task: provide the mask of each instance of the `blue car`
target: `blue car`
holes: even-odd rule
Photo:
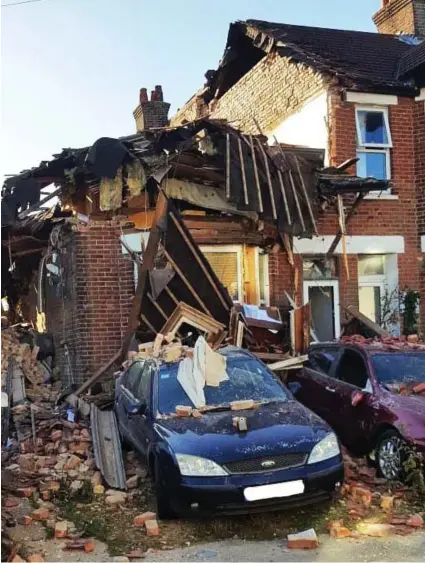
[[[296,401],[291,394],[264,364],[247,351],[232,346],[219,350],[227,359],[228,381],[221,382],[219,387],[205,386],[206,406],[201,417],[179,417],[174,414],[178,405],[194,406],[177,379],[179,363],[157,364],[154,360],[136,361],[117,379],[115,406],[121,437],[142,456],[148,465],[155,486],[158,516],[163,519],[181,516],[208,514],[237,514],[304,505],[329,498],[330,494],[343,479],[343,462],[338,440],[328,425],[316,415]],[[253,410],[231,411],[230,402],[253,398],[257,405]],[[235,416],[246,417],[248,431],[241,431],[232,423]]]

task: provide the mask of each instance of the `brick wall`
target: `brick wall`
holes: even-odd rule
[[[425,4],[423,0],[389,0],[384,2],[385,5],[373,16],[374,23],[380,33],[391,34],[396,34],[400,32],[416,35],[425,35]]]
[[[47,287],[46,314],[49,329],[54,335],[59,364],[64,380],[64,384],[80,383],[89,377],[111,357],[120,347],[128,319],[134,289],[133,274],[133,263],[122,254],[117,223],[105,222],[75,227],[74,230],[61,236],[60,253],[63,271],[64,291],[63,295],[53,286]],[[66,347],[69,353],[69,364],[66,355]]]
[[[218,100],[212,108],[212,117],[228,119],[237,127],[248,133],[259,133],[253,119],[255,118],[264,132],[267,133],[300,108],[305,101],[325,88],[325,83],[323,77],[308,67],[290,62],[276,53],[271,53],[258,63]]]
[[[425,235],[425,101],[415,102],[414,125],[414,135],[416,147],[415,171],[417,190],[418,233],[418,249],[421,250],[421,235]],[[423,332],[425,325],[425,254],[421,252],[419,261],[420,273],[421,312],[421,326]]]

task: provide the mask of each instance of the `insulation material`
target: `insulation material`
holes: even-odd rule
[[[100,208],[102,211],[106,211],[119,209],[122,205],[122,190],[123,186],[122,171],[122,167],[118,167],[116,176],[112,179],[104,177],[101,178],[99,189],[100,199]]]
[[[127,184],[131,198],[132,197],[139,195],[142,190],[146,184],[146,174],[143,167],[142,162],[138,159],[134,159],[131,164],[127,166]]]
[[[177,379],[192,402],[198,408],[202,407],[206,405],[204,390],[205,385],[217,387],[224,381],[228,380],[228,376],[226,370],[226,358],[218,353],[212,350],[204,338],[201,335],[197,340],[195,345],[193,358],[185,358],[180,364]]]

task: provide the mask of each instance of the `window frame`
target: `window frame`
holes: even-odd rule
[[[365,287],[379,287],[380,291],[380,298],[381,298],[379,306],[380,308],[380,316],[382,316],[382,298],[385,292],[385,288],[387,287],[387,255],[383,253],[384,259],[383,263],[384,269],[384,273],[382,274],[358,275],[358,282],[359,304],[360,308],[360,288]],[[378,320],[373,321],[378,323]],[[373,256],[372,254],[369,256]]]
[[[380,107],[363,105],[357,105],[355,109],[356,139],[356,153],[362,153],[366,154],[371,153],[386,154],[386,180],[391,180],[391,158],[390,149],[393,148],[392,138],[389,120],[388,108],[384,107]],[[382,113],[387,136],[387,143],[364,143],[362,139],[359,115],[359,112]],[[384,192],[388,194],[392,191],[389,189]]]
[[[212,253],[236,253],[237,257],[237,277],[238,299],[232,301],[235,303],[241,304],[244,302],[243,279],[243,254],[242,256],[243,249],[242,245],[210,245],[200,247],[202,252],[205,254]]]
[[[258,302],[260,306],[269,306],[270,302],[270,289],[269,266],[269,257],[267,253],[261,251],[260,247],[255,247],[255,271],[256,281],[258,296]],[[261,255],[264,259],[264,299],[261,299],[261,286],[262,282],[260,278],[260,269],[259,264]]]
[[[334,279],[330,280],[322,279],[324,280],[307,280],[303,282],[303,305],[308,304],[310,300],[309,297],[309,287],[333,287],[333,304],[334,312],[333,316],[334,326],[334,339],[339,339],[341,331],[340,308],[339,280]]]

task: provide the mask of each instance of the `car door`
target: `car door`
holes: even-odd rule
[[[115,407],[120,431],[123,437],[130,442],[132,442],[131,429],[131,424],[132,416],[137,406],[133,392],[144,366],[143,362],[134,362],[122,376],[117,383],[116,402]]]
[[[295,390],[293,385],[288,386],[294,390],[295,397],[302,403],[326,421],[328,421],[332,407],[334,388],[334,366],[339,353],[339,348],[336,346],[313,346],[308,352],[309,359],[304,365],[303,369],[296,372],[290,371],[288,377],[288,383],[298,383],[298,390]]]
[[[152,429],[151,425],[152,415],[152,381],[153,373],[156,368],[151,362],[145,362],[143,369],[140,374],[137,382],[133,390],[133,394],[141,408],[130,417],[130,427],[133,442],[141,455],[146,456],[148,451],[150,441],[152,440]]]
[[[374,417],[375,403],[370,377],[369,367],[365,354],[359,349],[345,346],[335,367],[334,394],[334,405],[330,423],[336,431],[343,444],[353,451],[360,453],[366,453],[370,450],[372,427]],[[362,394],[362,399],[357,404],[353,405],[353,396],[355,392]]]

